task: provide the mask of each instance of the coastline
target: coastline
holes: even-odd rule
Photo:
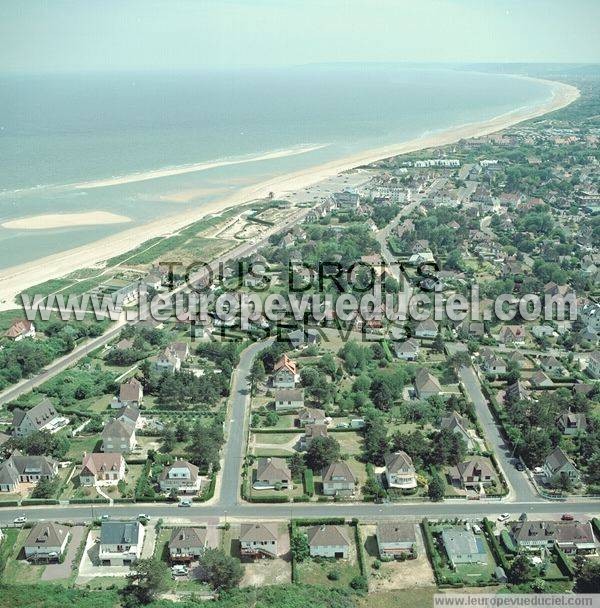
[[[106,238],[30,262],[0,270],[0,310],[15,308],[14,297],[24,290],[48,280],[64,276],[82,267],[94,266],[109,258],[122,254],[153,238],[167,236],[210,214],[220,213],[231,207],[266,197],[271,191],[277,196],[308,187],[343,172],[387,158],[424,149],[448,145],[459,140],[484,136],[562,108],[569,105],[580,96],[579,90],[572,85],[541,79],[533,79],[552,85],[552,97],[537,105],[515,110],[484,121],[465,124],[396,144],[369,150],[317,166],[286,174],[244,188],[224,198],[206,203],[200,208],[181,213],[126,230]]]
[[[64,214],[46,214],[26,217],[7,221],[1,224],[3,228],[22,230],[41,230],[68,227],[102,225],[132,222],[131,218],[109,212],[99,211]]]

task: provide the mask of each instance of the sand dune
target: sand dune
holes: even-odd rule
[[[11,220],[1,224],[2,228],[25,230],[41,230],[92,225],[98,225],[124,223],[133,221],[129,217],[101,211],[88,212],[71,214],[48,214],[28,217]]]
[[[525,108],[484,121],[465,125],[397,144],[364,152],[315,167],[284,175],[244,188],[224,198],[205,204],[198,208],[124,231],[93,243],[0,271],[0,309],[14,308],[14,297],[22,291],[52,278],[63,276],[79,268],[96,264],[101,261],[128,251],[152,238],[170,234],[196,221],[209,214],[221,212],[227,208],[267,196],[270,192],[274,192],[276,196],[308,187],[347,170],[393,156],[418,150],[451,144],[462,139],[487,135],[521,122],[567,106],[580,96],[577,87],[556,82],[546,81],[553,86],[552,98],[536,106]]]

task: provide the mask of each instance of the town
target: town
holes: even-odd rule
[[[109,260],[102,270],[85,269],[27,290],[31,295],[92,294],[118,300],[123,312],[118,321],[87,314],[84,321],[28,318],[20,308],[0,313],[0,566],[2,593],[59,593],[63,590],[131,594],[140,603],[212,599],[224,593],[265,593],[297,593],[305,584],[339,599],[339,606],[365,606],[401,591],[423,606],[436,592],[479,589],[507,592],[597,592],[600,588],[600,220],[599,163],[600,77],[572,78],[582,96],[569,107],[493,134],[394,157],[354,169],[283,198],[270,197],[211,216],[155,243]],[[279,322],[259,313],[245,327],[235,318],[224,320],[212,309],[201,320],[191,310],[162,321],[151,318],[127,322],[125,313],[140,312],[139,287],[152,296],[192,298],[182,269],[199,261],[224,270],[212,283],[204,274],[192,277],[195,292],[219,295],[288,296],[294,285],[307,293],[362,296],[361,272],[369,290],[376,283],[404,312],[417,294],[435,294],[445,302],[478,289],[483,316],[459,321],[390,317],[380,303],[378,316],[345,320],[335,313],[295,318],[288,306]],[[505,293],[515,298],[563,298],[576,303],[577,318],[538,315],[532,322],[519,309],[505,322],[494,303]],[[356,268],[356,277],[318,272],[323,262]]]

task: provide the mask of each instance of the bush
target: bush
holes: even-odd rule
[[[335,570],[328,571],[327,578],[332,581],[336,581],[339,580],[340,576],[340,575],[339,571]]]
[[[368,582],[366,577],[361,575],[362,576],[357,576],[353,578],[350,582],[350,587],[356,591],[368,591]]]
[[[306,468],[303,473],[304,489],[305,494],[310,497],[314,496],[314,480],[313,473],[312,469]]]

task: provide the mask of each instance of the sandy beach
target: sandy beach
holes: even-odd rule
[[[98,225],[123,223],[127,223],[132,221],[129,217],[101,211],[90,212],[70,214],[48,214],[21,218],[5,222],[1,226],[8,229],[29,230],[43,230],[57,228],[67,228],[79,226]]]
[[[578,89],[570,85],[549,81],[541,81],[552,85],[552,97],[540,105],[515,111],[484,121],[464,125],[433,134],[392,145],[362,152],[353,156],[326,163],[319,166],[280,176],[242,189],[230,195],[203,205],[199,208],[181,213],[132,228],[93,243],[0,271],[0,309],[15,308],[14,297],[22,291],[50,279],[63,276],[79,268],[91,266],[132,249],[152,238],[171,234],[209,214],[219,213],[230,207],[265,197],[272,191],[276,196],[308,187],[345,171],[389,157],[418,150],[446,145],[462,139],[484,136],[521,122],[567,106],[579,97]],[[86,183],[85,188],[104,186],[119,183],[127,183],[115,179]],[[154,172],[152,177],[142,177],[149,174],[136,174],[138,179],[152,179],[160,176]],[[118,179],[131,181],[136,176],[126,176]]]

